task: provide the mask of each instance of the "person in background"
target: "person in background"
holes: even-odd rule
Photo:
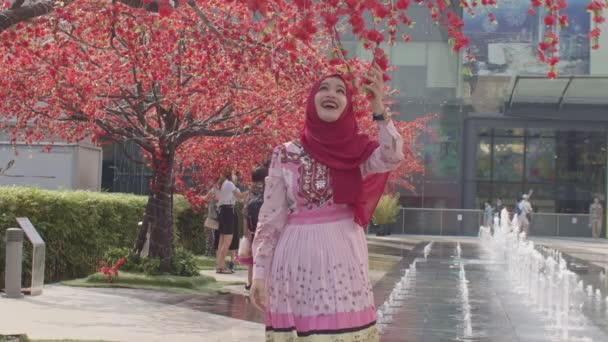
[[[232,241],[237,228],[236,215],[233,207],[238,199],[244,196],[232,181],[232,172],[226,170],[219,179],[217,185],[214,189],[214,193],[219,209],[219,229],[215,232],[219,234],[216,257],[216,273],[228,274],[235,273],[231,269],[226,269],[225,260]],[[237,241],[237,249],[238,247],[238,239]]]
[[[496,205],[494,211],[495,215],[497,215],[498,216],[499,224],[502,222],[502,217],[501,219],[502,214],[502,210],[503,210],[505,206],[504,205],[501,198],[497,198],[496,201]]]
[[[239,195],[236,201],[234,206],[235,216],[235,229],[229,248],[229,257],[230,257],[228,265],[229,270],[234,271],[235,265],[235,261],[237,254],[239,246],[239,241],[241,237],[244,232],[243,227],[243,217],[242,213],[244,205],[243,202],[247,196],[243,195],[245,190],[241,183],[240,172],[237,171],[232,174],[231,179],[234,184],[239,191],[241,191],[241,195]]]
[[[248,197],[243,208],[243,215],[245,219],[244,232],[248,237],[250,241],[253,241],[255,237],[255,233],[258,221],[259,212],[264,201],[264,194],[265,180],[268,175],[268,166],[263,166],[261,167],[256,167],[251,174],[252,183]],[[248,281],[245,287],[246,291],[250,289],[252,283],[253,269],[253,265],[248,268]]]
[[[501,226],[503,221],[504,222],[507,223],[507,226],[510,227],[510,222],[511,219],[509,210],[508,206],[504,205],[502,210],[500,213]],[[509,228],[508,228],[510,232],[512,230]]]
[[[519,212],[518,217],[520,225],[522,231],[526,233],[526,236],[529,236],[530,232],[530,225],[531,217],[533,210],[532,206],[529,200],[531,194],[523,194],[521,200],[518,204],[519,208]]]
[[[493,212],[492,207],[489,201],[486,201],[484,204],[484,226],[490,228],[492,228],[492,224]]]
[[[602,229],[603,215],[603,208],[599,200],[599,198],[595,197],[594,202],[590,205],[589,212],[589,218],[590,226],[592,230],[592,238],[599,238]]]

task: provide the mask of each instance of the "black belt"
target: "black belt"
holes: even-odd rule
[[[231,204],[225,204],[227,205],[222,205],[218,206],[221,208],[222,207],[233,207],[235,206]]]

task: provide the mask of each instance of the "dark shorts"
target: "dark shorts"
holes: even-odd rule
[[[230,235],[234,234],[236,225],[236,217],[233,206],[220,206],[219,219],[219,230],[218,228],[220,234]]]

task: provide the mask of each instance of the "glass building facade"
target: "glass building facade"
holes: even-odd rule
[[[602,36],[601,50],[591,50],[588,41],[590,21],[582,0],[569,1],[570,26],[561,32],[559,80],[546,79],[547,66],[537,60],[537,44],[544,36],[543,13],[528,16],[526,5],[519,1],[507,1],[495,10],[499,25],[488,25],[483,13],[471,18],[464,14],[466,34],[471,38],[471,49],[477,60],[473,63],[463,63],[463,57],[451,51],[446,32],[432,23],[425,8],[413,7],[409,14],[416,23],[415,29],[405,31],[412,41],[385,48],[395,69],[390,86],[400,92],[393,97],[397,102],[392,109],[401,114],[397,119],[408,120],[432,113],[436,115],[419,139],[426,172],[413,178],[414,191],[402,189],[401,204],[409,208],[451,208],[480,209],[485,201],[495,202],[498,197],[511,207],[525,193],[533,190],[532,203],[536,213],[586,214],[595,196],[605,204],[607,191],[608,90],[608,35]],[[356,42],[346,43],[351,54],[365,59],[366,54]],[[608,32],[608,24],[602,30]]]
[[[535,210],[540,212],[559,213],[585,213],[588,209],[591,200],[595,197],[603,198],[606,190],[606,132],[591,128],[581,127],[577,129],[565,127],[543,128],[497,128],[502,122],[477,125],[474,129],[474,145],[475,163],[474,178],[466,183],[474,195],[472,206],[480,208],[485,201],[501,198],[507,203],[514,204],[522,194],[532,190]]]

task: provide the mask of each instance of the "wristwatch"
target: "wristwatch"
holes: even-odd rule
[[[383,121],[387,120],[391,118],[391,114],[389,109],[387,108],[386,107],[383,113],[373,113],[372,115],[372,119],[375,121]]]

